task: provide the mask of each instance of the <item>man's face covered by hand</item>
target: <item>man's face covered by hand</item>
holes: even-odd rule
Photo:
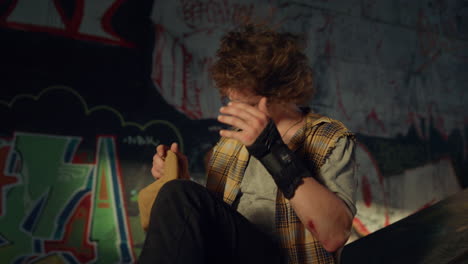
[[[220,115],[218,116],[218,120],[223,123],[239,129],[238,131],[228,130],[221,130],[220,133],[221,136],[238,140],[247,146],[250,146],[256,139],[264,129],[268,123],[269,119],[267,103],[267,98],[252,94],[253,93],[234,91],[230,90],[227,94],[229,101],[227,105],[220,108]]]

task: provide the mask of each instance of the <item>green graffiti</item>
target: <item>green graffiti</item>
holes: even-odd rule
[[[94,179],[95,183],[93,189],[94,198],[92,208],[93,213],[92,224],[91,240],[97,242],[99,260],[105,263],[130,262],[132,257],[129,240],[129,236],[127,218],[124,207],[120,181],[118,164],[116,163],[117,155],[114,142],[112,138],[100,138],[98,146],[97,161]]]
[[[30,210],[25,205],[24,200],[23,202],[24,195],[27,191],[26,186],[22,185],[10,190],[8,194],[8,200],[6,203],[7,214],[0,218],[0,234],[6,242],[0,249],[0,259],[6,263],[12,263],[14,259],[18,256],[30,254],[33,250],[32,245],[32,239],[31,235],[21,230],[20,225],[26,214]]]
[[[21,183],[12,188],[6,195],[6,214],[0,219],[1,233],[2,237],[7,240],[7,244],[0,248],[0,259],[6,263],[13,261],[16,257],[30,254],[34,251],[32,247],[34,239],[51,239],[57,231],[60,214],[75,193],[86,188],[86,183],[94,165],[71,164],[63,159],[68,155],[72,155],[73,147],[79,139],[68,137],[57,137],[32,134],[18,133],[15,138],[14,149],[19,155],[21,160],[21,168],[18,174]]]
[[[14,152],[20,157],[21,167],[18,173],[19,183],[7,192],[6,213],[0,220],[0,236],[6,241],[0,248],[0,259],[6,263],[14,262],[23,257],[33,256],[46,257],[49,249],[54,252],[68,251],[79,261],[92,261],[96,255],[101,263],[130,263],[134,262],[129,224],[125,210],[124,200],[115,143],[113,137],[99,137],[96,164],[72,164],[70,160],[79,141],[79,138],[48,136],[22,133],[18,133],[13,143]],[[91,194],[91,204],[81,203],[74,209],[73,199],[78,192]],[[88,241],[95,242],[96,248],[91,247]],[[85,229],[89,224],[91,232]],[[87,218],[91,212],[91,219]]]
[[[126,215],[119,169],[119,163],[113,138],[100,137],[96,157],[96,164],[72,164],[70,161],[81,138],[62,136],[53,136],[23,133],[18,133],[13,141],[0,139],[0,146],[9,145],[21,170],[15,173],[18,181],[13,185],[0,189],[4,204],[4,214],[0,218],[0,262],[6,261],[7,263],[31,256],[43,257],[51,252],[67,252],[77,260],[91,261],[96,254],[99,260],[106,258],[103,263],[125,262],[130,263],[134,261],[135,255],[139,251],[138,247],[132,249],[132,241],[137,241],[138,246],[144,240],[145,235],[141,227],[137,216],[130,217]],[[164,126],[172,130],[183,152],[184,144],[180,131],[172,123],[165,120],[151,120],[145,123],[138,123],[125,120],[123,115],[116,109],[106,105],[88,105],[85,99],[76,91],[69,87],[59,85],[48,87],[37,94],[19,94],[8,101],[0,100],[0,106],[12,109],[21,101],[40,101],[43,96],[57,93],[62,96],[64,92],[76,98],[87,116],[104,111],[117,117],[122,127],[134,127],[143,132],[153,126]],[[74,214],[84,208],[88,209],[83,213],[89,215],[89,220]],[[130,201],[136,203],[137,193],[133,192]],[[144,138],[153,144],[160,142],[151,138]],[[83,202],[83,195],[87,192],[87,201]],[[78,210],[75,206],[83,207]]]

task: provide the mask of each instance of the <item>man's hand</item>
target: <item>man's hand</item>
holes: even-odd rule
[[[270,119],[268,115],[267,102],[267,97],[262,97],[256,107],[245,103],[237,102],[230,102],[227,106],[220,108],[221,115],[218,116],[218,120],[223,123],[240,129],[240,131],[220,130],[220,134],[221,136],[238,140],[246,146],[249,146],[254,143],[258,136],[260,135],[267,125]]]
[[[151,170],[152,175],[156,180],[164,176],[164,168],[165,158],[168,150],[170,150],[176,154],[178,158],[179,168],[180,168],[181,178],[186,179],[190,179],[188,168],[188,162],[187,158],[184,154],[179,151],[178,143],[172,143],[171,147],[164,145],[158,145],[156,149],[156,153],[153,157],[152,169]]]

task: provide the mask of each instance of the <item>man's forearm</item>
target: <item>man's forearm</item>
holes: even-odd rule
[[[247,147],[249,153],[259,160],[271,175],[280,190],[287,199],[290,199],[294,196],[296,188],[303,183],[303,178],[312,177],[312,176],[302,160],[292,151],[288,147],[283,141],[273,121],[270,121],[266,127],[253,144]]]

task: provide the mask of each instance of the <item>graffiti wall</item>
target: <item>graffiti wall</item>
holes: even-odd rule
[[[208,73],[220,36],[246,17],[253,17],[259,22],[268,21],[280,29],[303,34],[308,41],[307,52],[318,92],[309,105],[316,111],[341,120],[357,134],[358,192],[358,213],[354,221],[355,239],[375,231],[434,203],[468,186],[468,122],[466,86],[468,79],[468,2],[460,0],[430,1],[374,1],[368,0],[334,1],[230,0],[52,1],[13,0],[0,2],[0,61],[2,77],[0,88],[0,263],[134,263],[145,238],[138,219],[137,192],[153,180],[150,173],[152,156],[157,145],[178,142],[188,156],[192,179],[204,183],[204,157],[215,143],[220,125],[215,119],[221,103]]]
[[[120,167],[114,138],[107,136],[97,138],[96,160],[92,163],[84,163],[74,160],[77,148],[81,140],[77,137],[56,136],[22,133],[16,133],[11,141],[3,141],[1,152],[3,160],[2,191],[9,193],[2,202],[2,217],[0,221],[3,227],[15,227],[2,229],[2,261],[23,263],[28,261],[48,263],[59,258],[74,263],[89,263],[97,260],[109,263],[130,262],[135,258],[132,248],[133,244],[126,210]],[[47,148],[47,156],[40,152]]]

